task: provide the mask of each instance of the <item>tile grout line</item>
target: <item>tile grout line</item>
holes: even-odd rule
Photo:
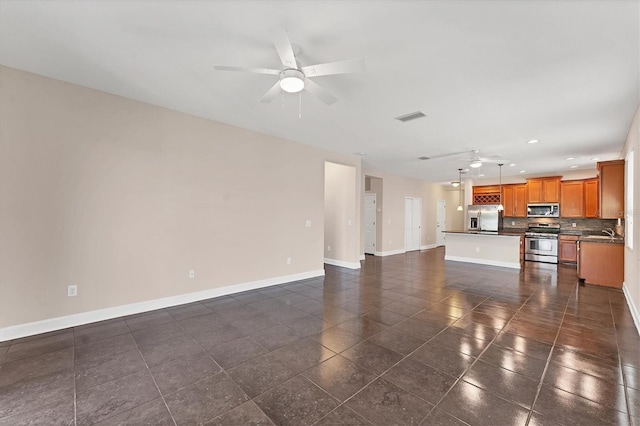
[[[526,425],[529,425],[534,409],[535,405],[537,401],[543,385],[544,385],[544,381],[551,359],[556,348],[556,344],[564,321],[569,304],[570,298],[566,302],[562,317],[557,331],[550,351],[545,364],[536,392],[536,394],[532,403],[531,409],[527,418]],[[579,288],[576,283],[576,292]]]
[[[627,412],[627,416],[629,421],[629,424],[633,424],[631,413],[631,407],[628,389],[627,388],[626,375],[624,369],[620,352],[619,338],[618,336],[615,318],[613,314],[613,308],[611,304],[611,299],[610,294],[608,294],[610,313],[612,318],[615,336],[616,336],[616,344],[618,363],[622,377],[624,394],[625,394],[625,400]]]
[[[439,405],[446,397],[455,386],[461,381],[463,377],[480,359],[480,358],[489,348],[495,341],[502,332],[506,332],[506,329],[510,324],[516,316],[523,308],[526,304],[533,296],[536,292],[534,290],[520,306],[507,322],[487,345],[480,353],[475,359],[459,376],[440,399],[434,406],[433,410],[435,410]],[[532,408],[528,411],[531,412],[533,408],[533,402],[532,404]],[[484,300],[487,301],[490,297]],[[498,292],[494,292],[495,295]],[[505,399],[498,396],[501,399]],[[490,390],[489,392],[493,394]],[[449,413],[444,410],[444,412]]]

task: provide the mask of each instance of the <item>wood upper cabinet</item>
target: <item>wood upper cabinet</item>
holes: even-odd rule
[[[560,189],[560,216],[564,218],[580,218],[584,217],[584,180],[575,180],[573,181],[562,181]]]
[[[596,178],[584,180],[584,218],[599,218],[599,180],[600,179]]]
[[[556,203],[560,201],[560,179],[559,175],[554,177],[527,179],[527,199],[528,203]]]
[[[499,185],[487,185],[483,186],[473,186],[473,204],[500,204],[500,189]]]
[[[526,190],[527,188],[525,184],[509,184],[507,185],[503,185],[502,202],[505,209],[503,215],[505,217],[527,217],[527,209]]]
[[[599,173],[600,187],[599,207],[600,213],[600,218],[612,219],[624,217],[624,160],[614,160],[616,161],[599,162],[597,165]]]

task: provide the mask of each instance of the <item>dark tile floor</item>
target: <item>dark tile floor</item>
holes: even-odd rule
[[[296,425],[381,425],[404,424],[441,425],[561,425],[640,424],[640,340],[621,291],[593,286],[577,287],[575,267],[527,265],[522,271],[444,261],[442,248],[383,258],[367,257],[362,269],[356,271],[327,266],[326,276],[26,338],[0,344],[0,425],[42,424],[51,425],[123,424]]]

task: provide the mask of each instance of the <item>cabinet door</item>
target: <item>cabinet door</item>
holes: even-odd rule
[[[606,162],[597,163],[600,174],[600,217],[609,219],[620,218],[624,216],[624,160],[618,160]]]
[[[543,202],[543,187],[541,179],[531,179],[527,181],[528,193],[528,203],[538,203]]]
[[[514,185],[513,189],[514,193],[514,217],[527,217],[527,202],[526,197],[527,185]]]
[[[566,218],[582,218],[584,214],[584,199],[583,201],[584,184],[582,180],[577,181],[569,181],[561,182],[561,190],[560,209],[561,217]]]
[[[565,262],[577,262],[577,245],[575,240],[565,240],[561,239],[559,246],[559,260]]]
[[[584,181],[584,204],[585,218],[599,218],[599,213],[598,209],[599,205],[599,193],[598,195],[599,184],[598,179],[589,179]]]
[[[543,179],[543,185],[542,192],[543,202],[555,203],[560,201],[560,178],[553,178],[549,179]]]
[[[503,185],[502,198],[502,203],[504,208],[503,217],[513,217],[515,212],[514,209],[514,190],[513,185]]]

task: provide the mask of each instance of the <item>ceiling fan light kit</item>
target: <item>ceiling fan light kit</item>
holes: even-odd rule
[[[482,166],[482,162],[479,160],[475,160],[470,163],[470,167],[474,168],[478,168]]]
[[[304,74],[300,71],[296,69],[286,69],[281,72],[280,77],[280,88],[288,93],[297,93],[303,90],[305,86],[304,79]]]

